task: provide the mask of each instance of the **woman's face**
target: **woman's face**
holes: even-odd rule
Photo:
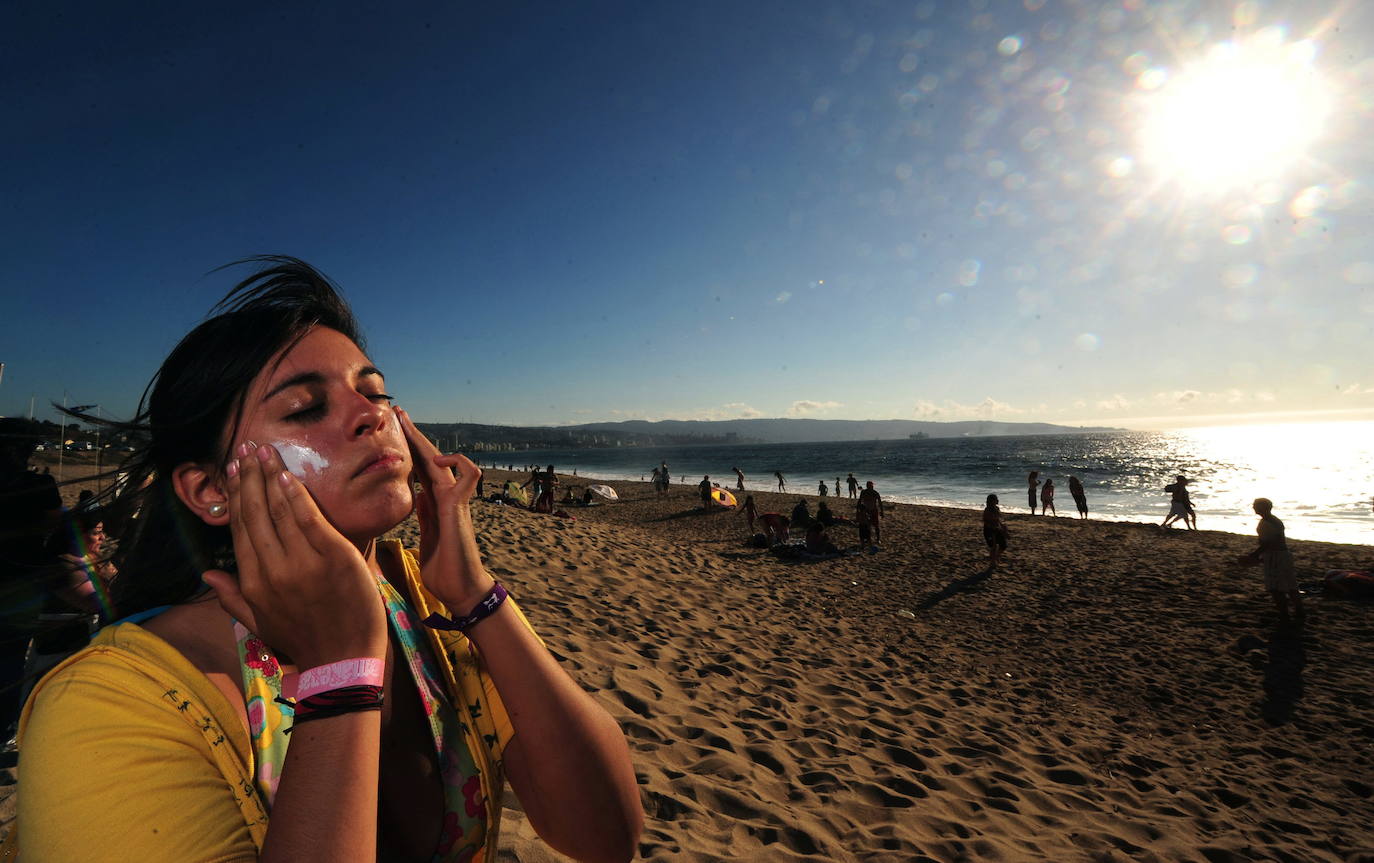
[[[324,515],[345,537],[360,543],[374,538],[404,520],[414,505],[409,479],[412,468],[410,450],[391,406],[381,373],[351,340],[336,330],[317,326],[258,375],[247,391],[240,424],[229,451],[246,441],[275,446],[287,467],[308,488]]]

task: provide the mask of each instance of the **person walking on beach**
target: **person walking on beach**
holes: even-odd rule
[[[733,467],[732,470],[737,476],[737,490],[743,492],[745,489],[744,483],[745,477],[744,473],[737,467]]]
[[[824,480],[820,480],[818,489],[819,493],[819,496],[823,498],[828,496],[828,488]]]
[[[661,476],[665,491],[670,483],[670,478],[669,469],[665,461],[662,461],[659,467],[659,471]]]
[[[852,472],[849,473],[846,481],[848,486],[849,496],[850,499],[857,499],[859,484]]]
[[[1084,488],[1080,480],[1075,476],[1070,475],[1068,483],[1071,495],[1075,503],[1076,507],[1081,519],[1087,519],[1089,511]]]
[[[777,491],[780,493],[785,493],[786,489],[784,475],[779,471],[775,471],[775,476],[777,480]]]
[[[1047,478],[1044,482],[1041,492],[1041,514],[1044,515],[1047,510],[1057,516],[1057,511],[1054,504],[1054,486],[1052,478]]]
[[[874,485],[874,481],[868,481],[865,488],[860,494],[858,500],[858,508],[867,512],[873,535],[874,547],[881,546],[881,540],[882,500]]]
[[[1278,611],[1281,624],[1289,622],[1289,605],[1295,616],[1300,619],[1304,616],[1304,610],[1296,579],[1295,569],[1291,553],[1287,546],[1284,525],[1272,512],[1273,504],[1268,498],[1256,498],[1252,505],[1254,512],[1261,517],[1257,526],[1258,546],[1251,554],[1242,559],[1248,564],[1262,564],[1265,589],[1269,592]]]
[[[998,496],[994,494],[989,494],[986,499],[986,504],[983,514],[983,535],[990,552],[990,568],[994,568],[998,565],[1001,555],[1006,549],[1008,545],[1008,532],[1001,515]]]
[[[1039,482],[1039,475],[1038,471],[1030,471],[1027,478],[1028,486],[1028,502],[1032,515],[1036,514]]]
[[[1196,521],[1187,487],[1189,481],[1182,475],[1177,475],[1174,482],[1163,489],[1171,494],[1171,503],[1170,510],[1160,527],[1166,528],[1176,521],[1182,518],[1188,530],[1196,530]]]

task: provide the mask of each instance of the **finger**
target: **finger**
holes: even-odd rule
[[[226,467],[225,472],[231,535],[233,543],[235,561],[239,580],[251,590],[256,590],[260,566],[252,540],[243,516],[241,477],[245,458],[234,458]]]
[[[429,439],[416,427],[406,411],[398,406],[394,410],[411,451],[416,474],[422,483],[429,484],[444,478],[452,480],[453,476],[449,470],[438,468],[433,459],[441,453]]]
[[[278,473],[278,484],[284,498],[292,512],[295,526],[300,536],[311,549],[322,554],[338,546],[339,542],[347,542],[328,521],[303,483],[287,471],[283,470]]]
[[[239,582],[233,575],[222,570],[210,570],[202,573],[202,579],[213,589],[222,608],[233,618],[253,632],[258,632],[254,613],[242,593]]]
[[[240,509],[246,532],[255,552],[262,572],[281,571],[272,564],[279,565],[283,559],[283,549],[267,499],[266,484],[270,478],[267,474],[267,463],[274,453],[270,447],[248,448],[248,455],[240,459]]]
[[[286,469],[284,464],[274,447],[265,447],[270,453],[264,464],[264,485],[269,514],[286,555],[297,556],[314,550],[312,545],[302,531],[296,509],[287,493],[294,483],[300,483]]]

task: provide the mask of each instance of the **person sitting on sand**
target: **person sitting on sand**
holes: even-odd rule
[[[1008,531],[1002,519],[999,504],[999,497],[995,494],[989,494],[986,499],[986,504],[983,514],[983,536],[990,552],[990,567],[997,567],[1001,556],[1008,546]]]
[[[769,546],[788,543],[790,539],[790,522],[788,518],[777,513],[769,512],[759,515],[759,522],[764,531]]]
[[[793,508],[790,515],[790,523],[794,526],[801,528],[809,527],[812,519],[807,503],[805,499],[799,499],[797,503]]]
[[[1295,616],[1300,619],[1304,616],[1304,608],[1298,587],[1292,555],[1286,543],[1285,529],[1282,521],[1272,514],[1273,503],[1268,498],[1256,498],[1252,505],[1253,511],[1261,517],[1257,527],[1258,547],[1242,560],[1249,564],[1262,564],[1265,589],[1269,592],[1278,611],[1281,624],[1289,622],[1289,605]]]
[[[1174,483],[1165,487],[1164,491],[1171,493],[1171,508],[1161,526],[1166,528],[1179,519],[1183,519],[1188,530],[1196,530],[1195,516],[1187,487],[1189,481],[1182,475],[1177,475]]]
[[[1039,482],[1039,472],[1034,470],[1029,472],[1027,479],[1028,487],[1027,491],[1029,507],[1031,511],[1032,515],[1036,514]]]
[[[839,550],[826,534],[824,526],[817,521],[813,521],[807,530],[805,537],[805,548],[810,554],[824,555],[837,554]]]
[[[821,480],[818,487],[819,496],[823,498],[828,496],[828,487],[825,481]]]
[[[732,470],[737,476],[737,490],[743,492],[745,489],[744,483],[745,479],[744,473],[737,467],[733,467]]]
[[[859,495],[858,504],[859,508],[867,510],[869,521],[873,534],[873,541],[875,545],[881,545],[882,500],[880,494],[877,492],[873,481],[867,481],[865,488]]]
[[[850,499],[857,499],[858,495],[859,483],[852,472],[848,474],[848,475],[846,480]]]
[[[782,473],[779,471],[775,471],[775,476],[778,482],[777,489],[778,493],[785,493],[786,489],[785,484],[785,480]]]
[[[827,527],[833,526],[835,522],[833,514],[825,501],[818,502],[818,508],[815,517],[815,522]]]
[[[711,508],[712,498],[712,485],[710,481],[709,475],[703,477],[703,480],[698,485],[702,508],[707,511]]]
[[[1068,482],[1070,492],[1081,519],[1087,519],[1089,511],[1084,488],[1078,477],[1071,475]]]
[[[382,373],[364,352],[354,315],[325,277],[297,258],[269,257],[178,344],[159,369],[134,421],[116,426],[142,439],[126,463],[131,479],[106,507],[107,514],[142,507],[136,525],[119,537],[114,604],[127,616],[36,684],[20,725],[24,788],[15,823],[20,860],[255,861],[495,860],[506,778],[537,833],[556,850],[577,860],[629,860],[643,828],[640,794],[625,737],[612,717],[566,673],[483,563],[469,506],[478,468],[461,454],[442,454],[385,392]],[[422,553],[381,538],[415,513]],[[391,318],[424,310],[390,303]]]
[[[755,532],[755,519],[758,517],[757,508],[752,495],[748,495],[739,511],[747,517],[748,529],[751,535]]]
[[[1041,501],[1041,514],[1044,515],[1047,510],[1051,513],[1057,516],[1057,511],[1054,504],[1054,486],[1052,478],[1047,478],[1044,483],[1040,493]]]

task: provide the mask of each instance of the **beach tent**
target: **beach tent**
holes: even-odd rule
[[[609,501],[618,501],[618,495],[612,487],[602,484],[592,484],[587,486],[587,490]]]

